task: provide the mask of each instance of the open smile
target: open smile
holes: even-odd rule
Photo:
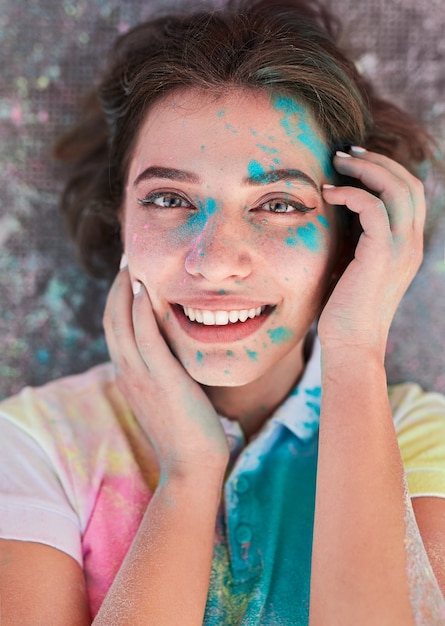
[[[198,309],[190,307],[183,306],[184,313],[190,321],[199,323],[210,326],[215,325],[220,326],[239,322],[243,323],[250,319],[258,317],[264,313],[266,305],[255,308],[236,310],[220,310],[214,311]]]
[[[215,310],[201,309],[177,304],[172,307],[180,326],[194,339],[206,343],[229,343],[244,339],[258,330],[264,323],[275,306],[269,305],[263,305],[258,307],[247,309]]]

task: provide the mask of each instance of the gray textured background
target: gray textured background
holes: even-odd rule
[[[61,175],[51,158],[51,147],[56,137],[76,119],[79,98],[93,81],[116,35],[150,15],[154,8],[173,6],[174,2],[141,0],[42,0],[19,3],[15,0],[0,0],[0,339],[0,398],[12,393],[26,384],[38,384],[67,373],[77,372],[107,358],[101,327],[101,317],[107,285],[87,278],[77,266],[73,248],[67,241],[57,210],[57,201],[61,186]],[[344,22],[343,40],[351,44],[360,67],[375,81],[381,93],[404,106],[425,123],[445,153],[445,0],[329,0]],[[428,246],[422,269],[403,301],[393,326],[388,346],[387,364],[390,381],[415,380],[425,387],[445,392],[445,216],[444,181],[437,174],[428,178],[429,201]]]

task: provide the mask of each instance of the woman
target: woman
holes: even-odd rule
[[[231,5],[219,11],[161,18],[136,28],[121,39],[83,124],[60,143],[58,155],[74,157],[74,169],[62,203],[85,264],[93,271],[112,272],[124,254],[103,318],[112,363],[22,394],[2,404],[2,465],[10,470],[1,503],[2,610],[8,623],[102,624],[441,624],[444,618],[443,470],[445,399],[408,384],[387,390],[384,361],[387,332],[397,306],[421,261],[425,201],[414,167],[430,155],[427,137],[401,110],[378,99],[335,45],[329,15],[314,3],[291,0]],[[405,485],[404,469],[409,474],[414,513]]]

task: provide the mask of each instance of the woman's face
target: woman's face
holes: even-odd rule
[[[323,137],[306,108],[287,98],[272,98],[265,93],[234,90],[221,97],[190,90],[171,95],[151,109],[139,134],[130,164],[122,215],[123,237],[132,279],[140,280],[148,291],[158,323],[166,340],[183,365],[199,383],[214,386],[233,386],[247,384],[282,367],[301,369],[303,339],[319,311],[330,283],[337,256],[338,227],[333,207],[323,201],[320,191],[321,185],[332,180],[333,172]]]

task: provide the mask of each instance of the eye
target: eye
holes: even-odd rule
[[[138,201],[142,206],[153,205],[163,208],[191,208],[191,204],[185,199],[179,195],[175,193],[169,192],[156,192],[149,195],[142,199],[138,199]]]
[[[278,199],[272,199],[262,204],[260,207],[261,210],[273,213],[285,213],[300,212],[305,213],[311,211],[315,209],[315,207],[309,207],[299,202],[293,201],[291,202],[287,200],[276,198]]]

